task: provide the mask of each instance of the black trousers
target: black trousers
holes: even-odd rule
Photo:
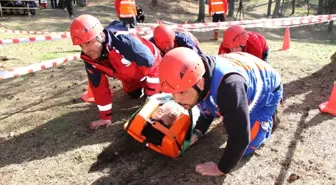
[[[212,16],[212,22],[224,22],[225,20],[225,18],[224,13],[220,14],[218,14],[214,13]]]
[[[65,0],[66,2],[67,12],[68,10],[69,16],[70,16],[74,15],[73,10],[73,4],[72,0]]]

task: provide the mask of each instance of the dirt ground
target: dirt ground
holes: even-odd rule
[[[232,173],[225,179],[221,177],[201,177],[195,171],[195,165],[202,162],[219,160],[227,137],[222,126],[213,126],[212,130],[194,146],[177,159],[172,159],[143,148],[140,144],[128,137],[121,126],[141,105],[143,100],[131,100],[123,92],[119,82],[110,79],[110,86],[113,91],[113,124],[110,128],[91,131],[87,128],[88,123],[99,118],[95,104],[82,103],[79,97],[87,88],[87,80],[82,61],[73,61],[61,66],[20,77],[0,81],[0,184],[8,185],[37,184],[91,184],[95,185],[116,184],[168,184],[291,184],[336,184],[336,162],[334,158],[336,151],[336,126],[334,117],[326,114],[321,114],[317,108],[320,103],[328,100],[335,80],[336,61],[331,61],[329,57],[336,52],[336,32],[328,33],[326,24],[291,28],[291,48],[287,51],[280,51],[284,29],[255,29],[267,37],[271,49],[270,60],[273,66],[280,72],[285,89],[285,102],[280,108],[281,124],[269,141],[249,159],[243,159]],[[5,61],[0,61],[0,70],[23,66],[34,63],[78,53],[80,48],[71,46],[70,40],[32,44],[17,44],[0,46],[0,55],[10,59]],[[0,18],[2,24],[14,30],[66,31],[72,21],[67,18],[67,11],[56,9],[38,10],[37,16],[31,18],[15,16]],[[155,23],[157,18],[179,23],[197,19],[197,1],[172,1],[163,3],[153,9],[148,1],[138,0],[139,6],[144,8],[147,22]],[[113,1],[90,2],[87,8],[75,7],[75,15],[90,13],[100,18],[105,25],[115,18]],[[221,41],[210,41],[212,32],[194,33],[201,43],[201,48],[208,54],[216,54]],[[247,18],[254,18],[259,9],[264,7],[253,8],[245,14]],[[24,35],[0,33],[0,39],[29,36]],[[250,1],[250,6],[265,3],[262,1]]]

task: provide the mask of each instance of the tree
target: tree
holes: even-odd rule
[[[336,12],[336,1],[332,0],[329,0],[329,2],[327,8],[329,8],[329,14],[335,14]],[[334,21],[330,21],[329,24],[328,29],[331,33],[333,30]]]
[[[309,14],[309,9],[310,11],[309,4],[309,0],[306,0],[307,6],[307,17]]]
[[[276,1],[273,13],[272,18],[278,18],[279,16],[279,12],[281,0],[276,0]]]
[[[228,17],[233,17],[234,15],[235,4],[235,0],[228,0],[229,5],[228,9],[229,9],[228,13]]]
[[[319,0],[318,3],[318,7],[317,14],[319,15],[323,14],[324,10],[324,0]]]
[[[197,22],[205,22],[205,1],[203,0],[198,0],[199,2],[199,10],[198,17],[196,21]]]
[[[272,1],[273,0],[269,0],[268,3],[267,13],[267,17],[269,17],[271,15]]]
[[[281,8],[280,12],[282,16],[283,14],[283,9],[285,2],[285,0],[282,0]],[[286,0],[286,2],[287,2],[287,1]]]
[[[296,0],[292,0],[292,10],[291,14],[292,16],[295,12],[295,8]]]

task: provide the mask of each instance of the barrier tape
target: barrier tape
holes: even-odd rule
[[[36,31],[26,31],[14,30],[7,29],[3,30],[0,30],[0,33],[10,33],[25,34],[34,34],[38,35],[38,34],[42,35],[49,34],[49,35],[56,34],[62,35],[65,34],[69,34],[69,32],[52,32]]]
[[[54,35],[42,36],[36,37],[22,38],[6,39],[0,40],[0,45],[12,44],[25,43],[39,42],[46,41],[59,40],[68,39],[70,38],[70,34],[65,34],[61,35]]]
[[[70,61],[79,59],[80,58],[80,54],[76,54],[76,55],[69,56],[67,57],[61,58],[45,61],[41,63],[29,65],[30,66],[16,68],[6,71],[0,71],[0,80],[14,77],[18,77],[25,74],[32,73],[49,68],[53,67],[57,65],[66,63]]]
[[[256,27],[260,27],[275,28],[288,26],[300,24],[302,25],[310,23],[320,23],[333,20],[336,20],[336,14],[331,14],[329,15],[320,15],[316,16],[298,17],[289,18],[267,19],[259,19],[253,20],[235,21],[226,22],[204,23],[182,24],[168,25],[173,29],[184,29],[190,31],[202,29],[206,28],[208,29],[212,28],[213,29],[225,29],[233,25],[253,25]],[[138,28],[132,29],[129,31],[132,33],[141,34],[141,35],[150,33],[153,29],[153,27],[146,27],[142,28]]]

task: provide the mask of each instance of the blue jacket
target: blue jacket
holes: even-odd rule
[[[198,53],[200,55],[204,55],[204,54],[201,50],[193,40],[191,37],[186,34],[182,32],[175,31],[175,43],[174,48],[179,47],[186,47],[191,49]],[[154,38],[152,38],[154,37],[150,38],[150,41],[156,45]]]

